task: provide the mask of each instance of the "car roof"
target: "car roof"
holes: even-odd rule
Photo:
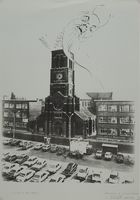
[[[30,169],[26,169],[21,173],[26,173],[30,171],[32,172],[34,171]]]
[[[98,170],[93,170],[93,174],[101,174],[101,170],[97,169]]]
[[[118,175],[118,172],[116,171],[111,171],[111,173],[109,174],[114,175]]]
[[[45,171],[39,171],[34,175],[42,175],[44,173],[49,174],[49,172]]]
[[[51,162],[50,161],[49,165],[54,165],[61,164],[59,162],[55,161]]]
[[[30,156],[29,159],[32,158],[38,158],[35,156]]]
[[[87,167],[83,167],[85,166],[79,168],[81,169],[78,170],[85,170],[89,168]]]

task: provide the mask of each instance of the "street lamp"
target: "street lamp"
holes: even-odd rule
[[[71,119],[74,114],[75,113],[71,113],[69,116],[67,113],[63,112],[68,118],[69,119],[68,126],[68,131],[69,141],[71,138]]]

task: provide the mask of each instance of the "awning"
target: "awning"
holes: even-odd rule
[[[108,144],[102,144],[102,147],[107,147],[118,148],[118,145]]]

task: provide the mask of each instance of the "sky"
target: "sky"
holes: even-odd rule
[[[80,51],[78,54],[79,61],[90,70],[92,74],[92,76],[80,67],[75,64],[75,73],[76,95],[82,98],[86,97],[86,92],[113,92],[114,99],[119,100],[136,100],[138,91],[139,71],[138,39],[139,39],[138,27],[139,21],[138,10],[139,6],[138,1],[124,0],[93,1],[75,0],[74,1],[62,0],[0,0],[0,98],[4,95],[9,95],[13,91],[17,97],[24,97],[28,99],[44,98],[48,96],[49,92],[51,60],[51,51],[43,46],[39,39],[43,35],[47,34],[47,41],[50,46],[54,46],[57,36],[69,22],[83,11],[95,8],[96,5],[103,4],[111,14],[111,18],[107,25],[95,32],[92,37],[83,42],[80,47]],[[87,53],[89,60],[85,57]],[[100,87],[102,83],[104,89]]]

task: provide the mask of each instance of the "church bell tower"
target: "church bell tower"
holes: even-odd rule
[[[45,100],[45,107],[46,119],[45,126],[46,134],[50,136],[67,137],[71,137],[74,133],[74,129],[72,123],[73,122],[72,118],[74,118],[74,113],[75,111],[79,111],[79,100],[80,99],[75,96],[75,84],[74,67],[74,63],[70,60],[67,57],[62,49],[58,50],[52,51],[52,57],[50,73],[50,96],[48,96]]]

